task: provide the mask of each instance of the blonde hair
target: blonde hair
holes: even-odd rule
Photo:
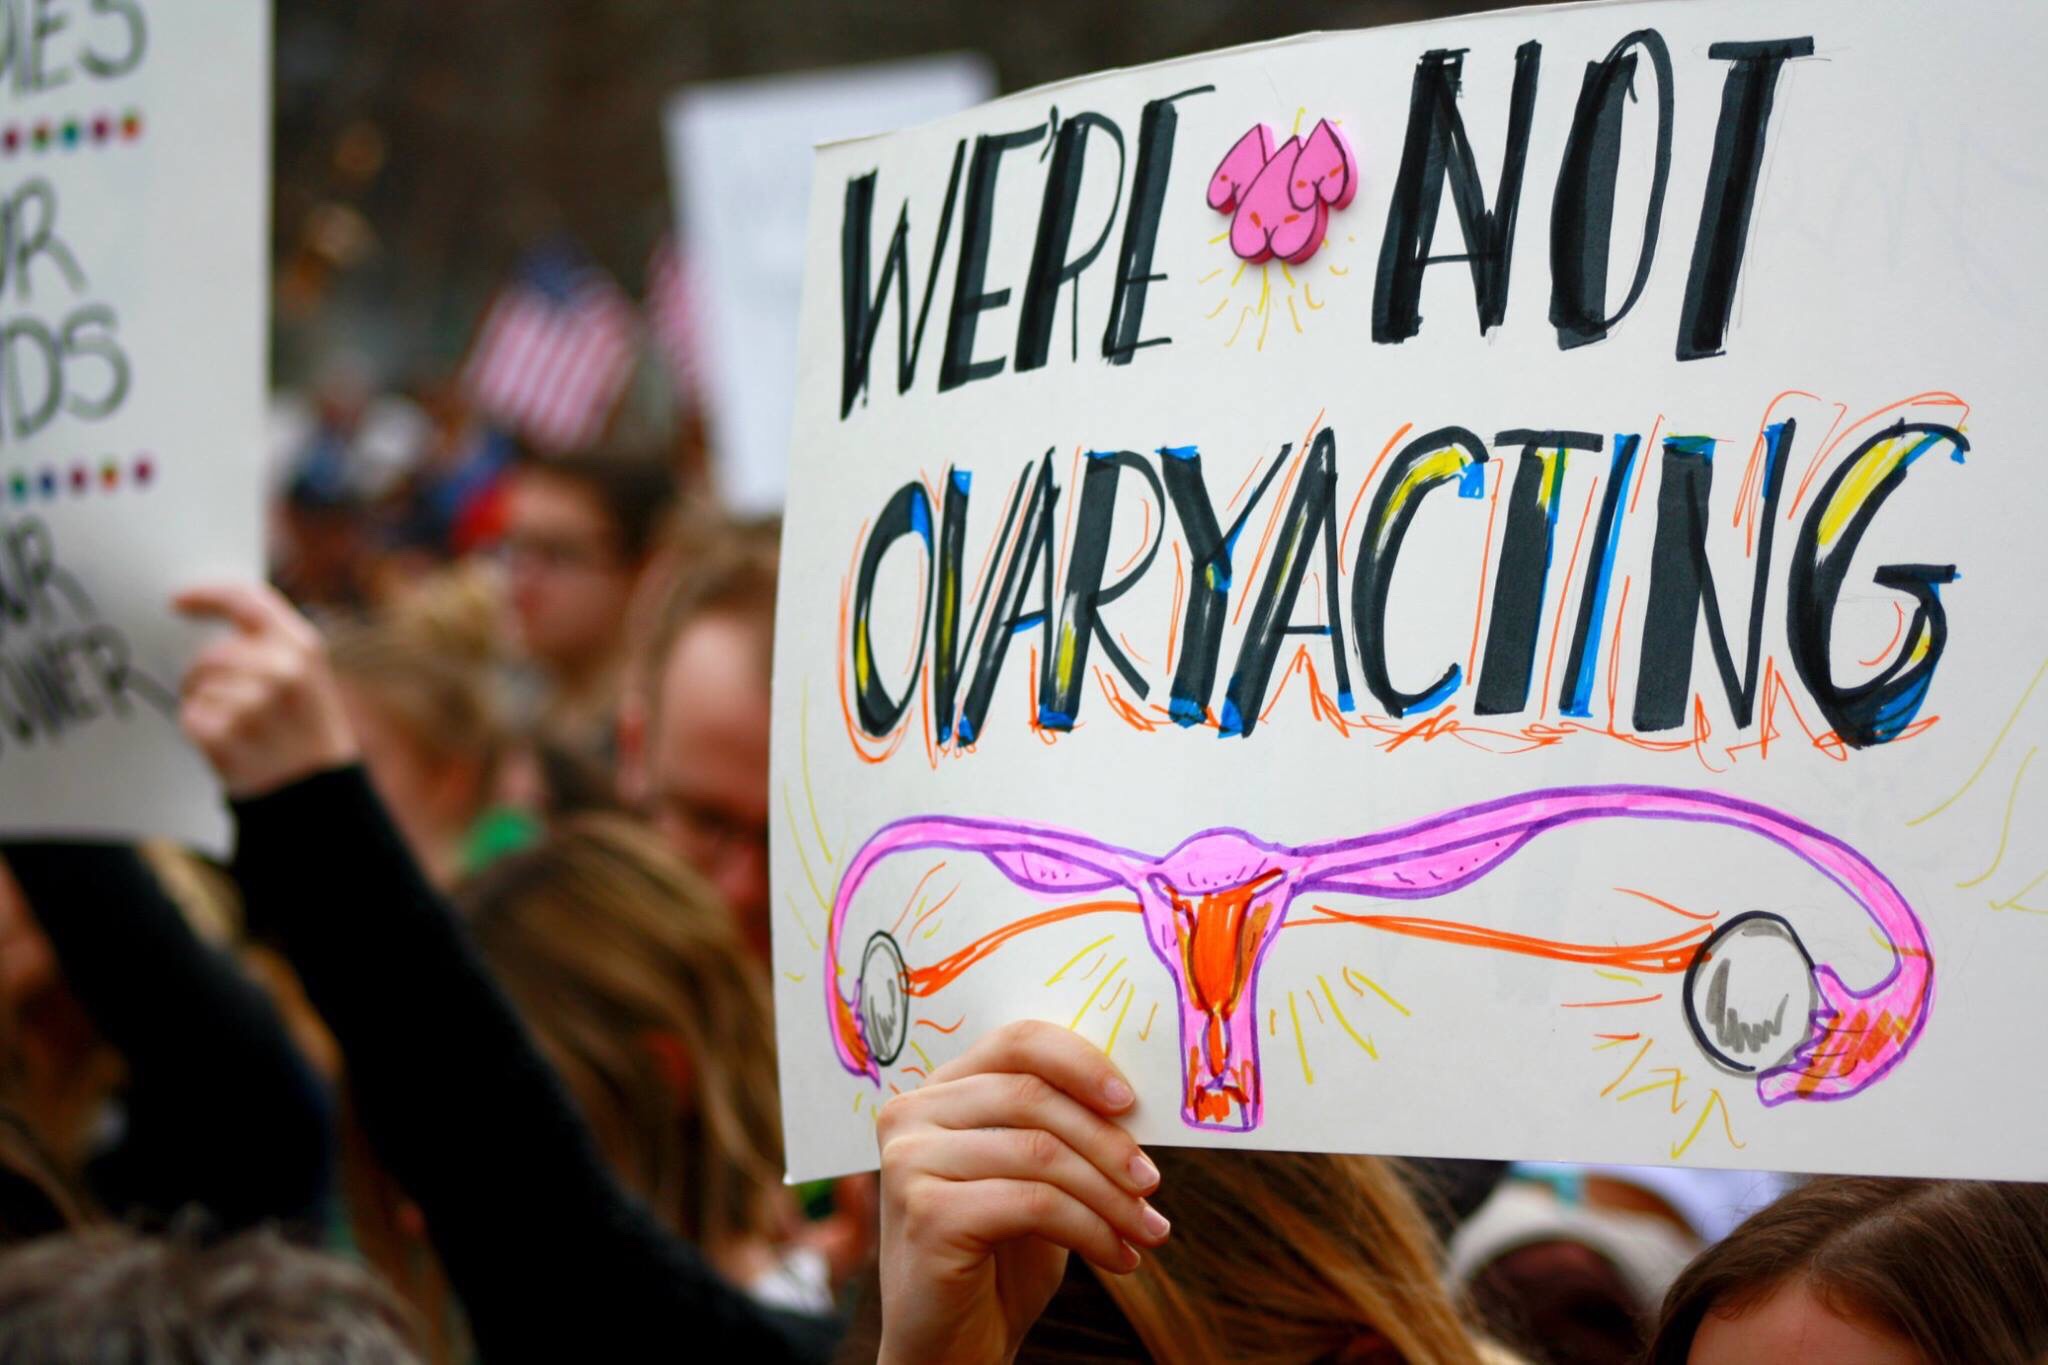
[[[479,761],[487,782],[502,747],[502,728],[487,666],[472,654],[438,647],[433,632],[411,629],[395,619],[340,628],[331,637],[328,650],[336,676],[362,693],[374,708],[392,723],[416,749],[438,764],[465,759]]]
[[[503,584],[491,565],[479,558],[439,569],[403,586],[385,602],[380,619],[401,635],[434,652],[486,667],[501,659],[501,623],[504,610]]]
[[[1155,1359],[1186,1365],[1253,1359],[1269,1362],[1341,1361],[1349,1351],[1381,1339],[1409,1362],[1478,1362],[1482,1356],[1444,1285],[1436,1240],[1393,1163],[1372,1157],[1198,1149],[1158,1149],[1163,1185],[1153,1201],[1174,1224],[1174,1235],[1128,1276],[1100,1275],[1101,1284]]]
[[[781,1140],[772,1020],[767,983],[712,893],[651,835],[617,816],[571,818],[544,845],[493,864],[463,895],[476,940],[577,1101],[617,1172],[672,1230],[705,1246],[714,1255],[752,1237],[781,1241],[794,1213],[781,1183]]]

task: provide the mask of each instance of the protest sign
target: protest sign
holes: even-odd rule
[[[1102,1046],[1138,1085],[1145,1142],[2043,1179],[2036,1001],[2048,959],[2048,694],[2047,479],[2028,464],[2048,305],[2035,228],[2048,206],[2048,107],[2036,75],[2048,14],[2025,4],[1703,1],[1559,7],[1287,41],[1052,86],[910,131],[820,150],[813,194],[775,676],[775,985],[790,1167],[799,1177],[872,1166],[878,1108],[1006,1019],[1054,1019]]]
[[[174,589],[200,580],[251,580],[261,573],[260,477],[268,246],[269,8],[263,3],[176,5],[129,0],[0,2],[0,373],[0,832],[162,835],[220,850],[226,844],[227,816],[211,774],[178,735],[175,692],[193,634],[171,616]]]
[[[692,272],[707,423],[718,493],[727,507],[746,516],[779,512],[787,483],[806,213],[810,202],[808,176],[770,169],[804,166],[811,148],[822,142],[881,132],[962,110],[995,92],[993,71],[980,57],[958,54],[876,65],[699,85],[680,91],[667,107],[667,141],[679,232]]]

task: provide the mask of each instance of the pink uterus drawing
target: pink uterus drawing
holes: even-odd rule
[[[1854,990],[1827,964],[1811,965],[1812,993],[1804,1036],[1761,1070],[1719,1054],[1687,998],[1693,1032],[1717,1063],[1754,1078],[1761,1103],[1842,1100],[1873,1084],[1903,1058],[1923,1030],[1932,1002],[1932,961],[1922,927],[1908,903],[1877,868],[1847,843],[1770,808],[1719,794],[1644,786],[1591,786],[1542,790],[1461,808],[1379,833],[1300,847],[1270,843],[1235,828],[1205,830],[1158,857],[1042,825],[947,816],[912,817],[883,827],[859,849],[840,879],[824,952],[826,1000],[835,1050],[844,1069],[877,1082],[903,1048],[911,998],[933,993],[1016,934],[1063,917],[1061,910],[1017,918],[943,963],[912,971],[893,936],[879,931],[867,940],[851,982],[840,950],[850,906],[869,874],[885,858],[920,851],[965,851],[983,856],[1017,886],[1039,898],[1064,901],[1125,892],[1134,897],[1148,943],[1172,981],[1178,1001],[1182,1121],[1200,1129],[1248,1131],[1262,1123],[1264,1103],[1256,1025],[1260,966],[1297,899],[1312,892],[1410,902],[1441,896],[1476,882],[1545,831],[1591,821],[1617,820],[1702,823],[1742,829],[1790,851],[1857,901],[1896,956],[1892,970],[1868,989]],[[1711,959],[1729,923],[1711,934],[1644,945],[1659,971],[1681,971]],[[1476,929],[1468,941],[1519,953],[1545,941]],[[1134,908],[1095,899],[1073,910]]]

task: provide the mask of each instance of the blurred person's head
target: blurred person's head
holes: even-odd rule
[[[528,457],[515,465],[507,487],[503,547],[508,565],[510,602],[521,648],[563,689],[584,688],[605,676],[620,660],[627,612],[636,583],[673,492],[671,472],[655,460],[607,452]]]
[[[59,980],[54,950],[35,919],[25,895],[9,870],[4,857],[0,857],[0,1007],[10,1019]]]
[[[730,528],[708,549],[679,566],[649,626],[637,703],[620,732],[621,787],[645,808],[658,834],[711,883],[730,909],[747,944],[766,961],[770,946],[767,838],[769,799],[770,669],[777,574],[777,537],[773,526]]]
[[[1578,1365],[1636,1365],[1665,1292],[1701,1249],[1701,1239],[1665,1204],[1637,1185],[1574,1168],[1569,1197],[1560,1197],[1560,1186],[1541,1168],[1504,1181],[1450,1236],[1448,1268],[1453,1282],[1465,1286],[1474,1315],[1493,1337],[1525,1352],[1534,1362],[1571,1361]]]
[[[489,801],[501,739],[487,671],[473,656],[436,648],[422,633],[386,623],[336,631],[329,647],[342,698],[372,781],[415,855],[437,883],[448,885],[461,871],[466,839]]]
[[[27,1365],[276,1365],[413,1365],[420,1360],[414,1323],[392,1295],[364,1270],[332,1256],[291,1246],[270,1233],[248,1233],[208,1247],[184,1238],[148,1238],[126,1230],[105,1227],[37,1239],[0,1256],[0,1360]]]
[[[367,531],[367,509],[356,501],[331,499],[325,494],[296,483],[288,489],[277,510],[277,543],[273,546],[276,581],[295,601],[310,606],[355,608],[369,598],[373,567]]]
[[[704,886],[650,835],[622,817],[584,816],[567,822],[544,844],[496,863],[468,885],[462,899],[478,945],[571,1091],[616,1171],[672,1230],[699,1243],[730,1278],[746,1283],[751,1257],[781,1240],[793,1211],[781,1182],[781,1140],[772,1018],[765,974],[741,947],[725,915]]]
[[[1656,1365],[1715,1365],[1777,1359],[1898,1365],[2033,1365],[2048,1356],[2048,1185],[1825,1176],[1798,1187],[1747,1220],[1695,1260],[1668,1292],[1649,1358]]]
[[[75,1176],[83,1170],[105,1118],[107,1102],[120,1083],[125,1069],[119,1054],[105,1042],[65,980],[54,949],[4,858],[0,858],[0,1104],[19,1114],[40,1145],[53,1154],[58,1167]]]

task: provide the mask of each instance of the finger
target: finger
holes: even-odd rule
[[[265,584],[233,583],[200,586],[182,591],[173,597],[172,606],[181,614],[194,619],[227,621],[244,634],[261,634],[272,631],[290,631],[298,616],[281,594]]]
[[[267,695],[267,686],[244,675],[222,673],[186,694],[181,705],[181,721],[190,737],[204,749],[208,743],[222,745],[243,737],[249,726],[250,717],[260,711]]]
[[[188,691],[215,677],[238,676],[267,672],[271,647],[260,638],[236,634],[217,638],[197,652],[188,666],[181,684],[182,689]]]
[[[268,707],[270,688],[266,682],[246,673],[222,672],[205,679],[185,693],[185,701],[198,703],[231,723],[246,728],[250,720],[262,714]]]
[[[224,703],[238,708],[252,709],[265,707],[274,689],[271,680],[263,673],[245,668],[222,668],[196,680],[188,691],[191,696],[206,696],[217,703]]]
[[[1054,1186],[1031,1180],[996,1179],[939,1183],[932,1197],[948,1225],[968,1229],[970,1238],[986,1247],[1034,1236],[1079,1255],[1108,1273],[1127,1274],[1139,1264],[1139,1252],[1121,1239],[1110,1224],[1075,1198]]]
[[[1154,1247],[1165,1240],[1171,1224],[1145,1201],[1124,1188],[1051,1132],[1033,1127],[922,1134],[911,1138],[912,1150],[898,1156],[930,1174],[957,1181],[1000,1179],[1035,1180],[1059,1187],[1113,1227],[1124,1241]]]
[[[1019,1072],[1037,1075],[1092,1109],[1107,1114],[1123,1113],[1135,1102],[1135,1094],[1127,1080],[1104,1053],[1074,1031],[1042,1021],[1018,1021],[987,1034],[960,1056],[935,1070],[929,1079],[935,1083],[981,1072]]]
[[[233,698],[216,689],[185,698],[181,705],[179,716],[180,727],[190,741],[218,772],[224,773],[235,765],[237,753],[243,741],[238,720],[242,708]]]
[[[1151,1192],[1159,1182],[1159,1171],[1128,1132],[1033,1075],[985,1073],[938,1085],[928,1085],[904,1099],[914,1118],[938,1127],[960,1130],[991,1128],[1040,1129],[1049,1133],[1115,1182],[1141,1195]]]

